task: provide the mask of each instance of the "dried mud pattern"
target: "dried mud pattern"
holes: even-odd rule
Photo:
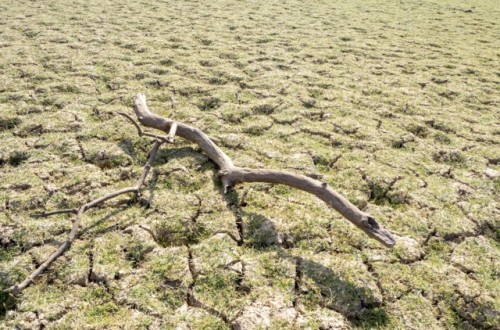
[[[499,321],[498,260],[499,178],[498,7],[494,1],[405,1],[303,2],[153,1],[134,3],[116,1],[88,4],[74,1],[2,2],[0,38],[0,284],[4,289],[23,278],[61,244],[70,229],[70,216],[32,219],[32,213],[77,207],[80,200],[89,200],[136,181],[151,146],[115,114],[131,109],[133,95],[140,90],[148,95],[151,109],[206,131],[238,164],[303,172],[327,182],[362,210],[371,213],[402,238],[394,251],[383,251],[313,198],[283,187],[254,184],[225,199],[219,192],[214,165],[190,143],[160,151],[148,187],[139,201],[124,200],[89,212],[73,249],[17,300],[2,295],[0,328],[62,328],[81,324],[97,328],[217,328],[257,324],[271,328],[374,328],[496,328]],[[194,296],[206,309],[186,305],[186,293],[191,283],[187,245],[191,247],[195,266],[201,271],[193,288]],[[159,238],[157,243],[139,224],[151,230]]]

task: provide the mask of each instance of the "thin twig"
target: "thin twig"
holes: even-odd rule
[[[140,137],[145,136],[151,137],[162,141],[165,143],[173,143],[174,141],[175,132],[176,130],[173,131],[173,135],[171,130],[167,137],[143,131],[136,121],[130,116],[126,113],[120,112],[119,114],[123,116],[129,120],[136,128]]]
[[[119,112],[119,114],[123,116],[129,120],[136,128],[140,137],[143,135],[143,132],[141,128],[133,118],[127,114],[123,112]]]
[[[46,212],[45,211],[41,213],[34,214],[31,216],[38,218],[43,217],[47,217],[58,214],[72,213],[76,214],[78,213],[78,209],[74,208],[76,209],[65,209]]]
[[[157,237],[153,230],[150,229],[150,228],[143,225],[139,225],[139,227],[149,233],[155,242],[157,243],[159,242]]]
[[[132,192],[138,195],[140,191],[140,187],[143,185],[145,180],[156,157],[157,152],[159,148],[163,143],[163,141],[156,141],[149,155],[149,157],[141,176],[133,187],[125,188],[105,195],[89,202],[81,206],[78,210],[76,218],[73,223],[71,230],[66,240],[58,249],[55,253],[54,253],[22,282],[11,287],[6,290],[15,296],[19,295],[21,292],[33,282],[35,278],[45,271],[51,264],[68,250],[79,233],[78,231],[84,212],[97,205],[108,200],[120,195]],[[67,210],[59,210],[62,211],[69,211]]]

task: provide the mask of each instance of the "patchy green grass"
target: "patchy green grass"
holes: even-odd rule
[[[142,1],[6,1],[0,7],[0,290],[22,280],[63,241],[70,229],[71,215],[35,218],[32,213],[73,207],[105,193],[134,184],[140,173],[152,143],[136,136],[135,128],[116,113],[131,110],[133,96],[138,92],[146,93],[151,110],[202,129],[233,158],[237,166],[279,168],[324,180],[399,236],[398,245],[392,251],[382,248],[313,196],[282,186],[249,183],[226,196],[222,195],[216,167],[195,145],[179,140],[176,145],[162,148],[140,199],[110,202],[85,214],[80,236],[71,249],[17,298],[0,293],[0,328],[185,329],[227,329],[237,324],[243,329],[362,329],[499,328],[500,320],[499,260],[500,192],[499,6],[493,0],[359,1]]]

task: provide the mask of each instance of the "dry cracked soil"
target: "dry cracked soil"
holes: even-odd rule
[[[17,298],[0,292],[0,329],[498,329],[500,325],[499,245],[500,199],[500,36],[500,8],[497,1],[420,0],[284,1],[150,1],[2,0],[0,6],[0,290],[21,281],[59,247],[68,235],[74,215],[34,217],[35,213],[76,207],[98,196],[133,184],[140,174],[152,142],[141,136],[117,112],[132,113],[132,97],[138,92],[146,93],[152,111],[204,130],[239,166],[280,169],[305,174],[327,183],[398,236],[397,246],[388,250],[372,240],[315,197],[281,185],[245,184],[224,196],[215,164],[195,145],[179,138],[175,144],[162,147],[140,198],[124,195],[86,213],[76,242]]]

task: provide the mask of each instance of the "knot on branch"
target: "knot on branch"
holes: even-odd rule
[[[393,247],[396,243],[394,236],[387,230],[381,226],[379,224],[372,216],[367,215],[362,218],[361,222],[362,228],[370,237],[374,238],[383,244],[388,247]]]
[[[370,216],[366,216],[366,217],[363,221],[363,222],[366,227],[368,227],[373,230],[377,230],[381,228],[380,227],[376,220],[372,217]]]

